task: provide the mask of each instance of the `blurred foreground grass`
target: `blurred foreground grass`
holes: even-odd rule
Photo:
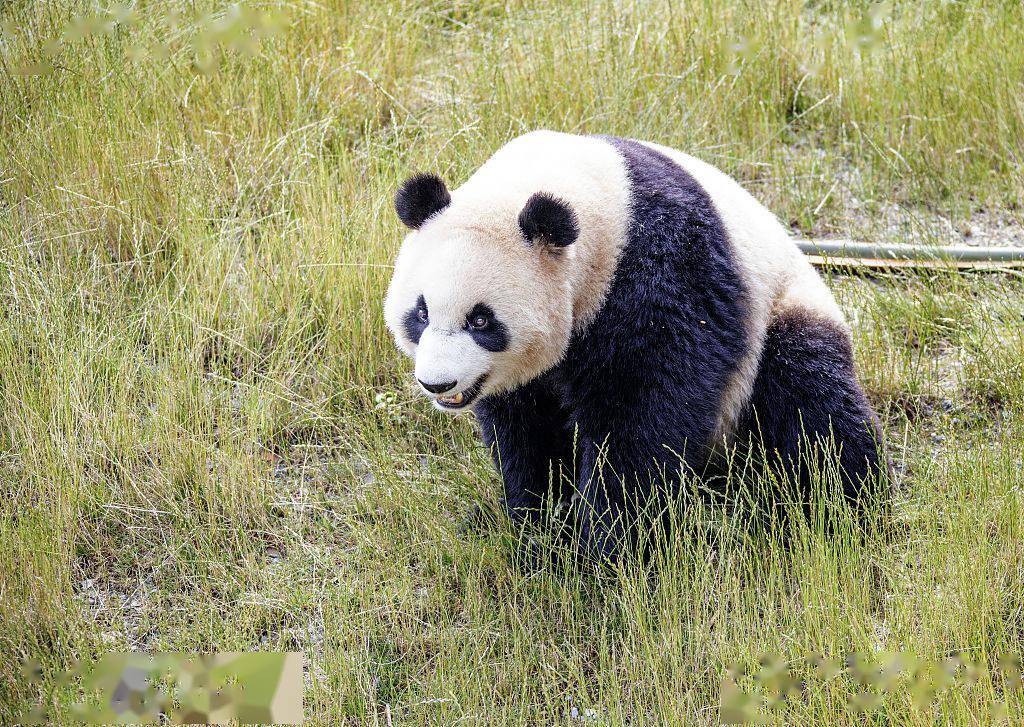
[[[595,583],[570,573],[520,574],[503,529],[467,535],[457,525],[473,502],[498,510],[498,481],[467,420],[442,417],[411,392],[378,310],[400,234],[389,203],[398,180],[416,168],[437,169],[456,185],[507,138],[536,127],[636,136],[683,148],[730,171],[797,230],[873,237],[875,211],[891,202],[958,222],[982,210],[1021,216],[1024,122],[1024,10],[1019,2],[934,2],[875,6],[852,2],[296,2],[253,4],[281,21],[249,54],[197,39],[233,11],[218,3],[138,3],[134,22],[114,22],[52,44],[77,16],[98,14],[98,4],[13,1],[0,6],[0,634],[0,723],[40,700],[67,659],[118,649],[304,649],[310,662],[308,712],[322,723],[591,723],[713,722],[724,666],[774,653],[904,650],[937,657],[959,648],[982,660],[1024,651],[1024,338],[1024,282],[1015,277],[909,277],[833,281],[857,331],[858,362],[902,470],[890,539],[828,538],[806,531],[789,552],[775,543],[682,544],[656,580],[627,569],[612,583]],[[998,688],[986,680],[948,693],[934,713],[914,711],[909,698],[885,701],[880,719],[893,723],[980,723]],[[855,686],[840,681],[792,710],[786,722],[855,722],[842,705]],[[43,661],[44,686],[26,684],[16,665],[25,656]]]

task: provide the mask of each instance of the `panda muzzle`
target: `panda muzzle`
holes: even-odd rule
[[[480,377],[468,388],[451,395],[440,395],[434,398],[441,406],[451,409],[460,409],[468,405],[474,401],[479,394],[487,377],[487,373]]]

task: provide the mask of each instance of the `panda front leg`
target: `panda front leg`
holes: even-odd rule
[[[609,461],[610,455],[607,439],[599,443],[587,437],[582,437],[579,443],[579,476],[572,501],[571,520],[575,530],[575,551],[580,559],[605,564],[614,564],[624,552],[629,512],[627,508],[625,481],[620,478],[616,467]]]
[[[484,398],[475,410],[485,444],[489,447],[494,464],[502,475],[505,509],[513,526],[521,529],[541,525],[547,505],[559,502],[569,488],[563,484],[562,470],[572,467],[572,435],[569,430],[566,416],[554,394],[543,380],[537,380],[513,391]],[[549,503],[549,494],[555,502]]]

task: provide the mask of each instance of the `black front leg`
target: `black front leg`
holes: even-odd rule
[[[481,426],[484,442],[489,447],[496,466],[503,478],[506,509],[512,524],[519,526],[540,523],[549,492],[553,493],[556,502],[562,498],[564,491],[562,469],[572,470],[572,435],[565,415],[556,397],[543,380],[534,382],[508,393],[487,397],[474,410]]]

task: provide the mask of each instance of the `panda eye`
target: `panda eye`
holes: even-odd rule
[[[486,328],[490,324],[490,319],[486,315],[478,314],[470,318],[468,322],[471,329],[476,330],[481,330]]]
[[[417,308],[416,313],[418,320],[423,323],[427,323],[429,318],[427,310],[425,306],[421,306]]]

